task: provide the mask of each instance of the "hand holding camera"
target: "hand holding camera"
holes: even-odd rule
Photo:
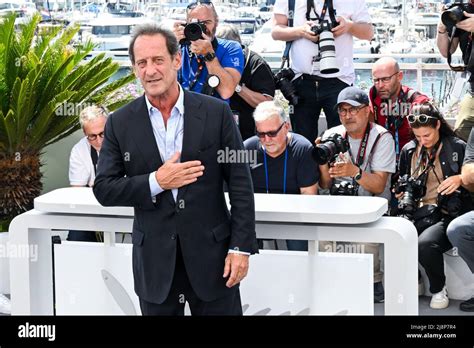
[[[307,21],[306,24],[300,27],[301,33],[301,37],[314,42],[315,43],[317,43],[319,40],[319,34],[315,33],[312,29],[315,24],[313,21]]]
[[[178,21],[180,20],[176,21],[175,22],[173,26],[173,32],[177,39],[180,44],[184,42],[185,41],[185,37],[184,30],[186,23],[185,21]]]
[[[202,33],[202,39],[201,39],[190,41],[190,51],[195,54],[204,56],[209,53],[213,53],[214,51],[213,49],[211,40],[206,34]]]
[[[474,13],[469,13],[465,11],[464,12],[465,19],[457,23],[456,27],[467,32],[474,32]]]
[[[331,30],[335,38],[349,32],[353,26],[353,22],[345,17],[339,16],[338,15],[337,20],[338,25],[333,27]]]
[[[456,27],[465,31],[470,32],[474,31],[474,7],[471,3],[457,2],[453,2],[445,7],[446,10],[441,14],[441,20],[450,35],[455,26]]]
[[[338,162],[334,162],[334,164],[330,167],[329,172],[331,178],[346,177],[354,177],[358,172],[359,174],[359,168],[351,162],[344,162],[340,161]],[[343,156],[342,152],[339,156]]]

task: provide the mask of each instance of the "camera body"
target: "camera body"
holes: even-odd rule
[[[348,151],[350,147],[348,140],[338,133],[334,133],[324,140],[319,144],[312,149],[312,156],[315,161],[320,165],[331,163],[335,161],[339,153],[344,153]]]
[[[451,194],[447,195],[443,195],[439,194],[437,199],[438,205],[442,211],[446,212],[450,217],[454,218],[462,214],[463,206],[461,196],[461,192],[457,190]]]
[[[314,34],[319,35],[325,31],[327,31],[331,32],[332,29],[338,25],[337,21],[335,25],[334,25],[330,22],[327,20],[323,20],[318,23],[313,25],[310,29]]]
[[[359,195],[358,194],[358,187],[353,185],[353,184],[348,181],[343,181],[338,184],[333,184],[330,188],[330,195],[355,196]]]
[[[188,24],[183,24],[184,28],[184,32],[185,38],[179,42],[181,43],[179,44],[188,44],[192,41],[197,41],[195,40],[203,39],[203,33],[205,33],[207,29],[204,23],[200,21],[196,21],[198,22],[186,23]]]
[[[408,217],[410,220],[417,208],[417,203],[426,193],[426,187],[423,182],[420,178],[414,178],[406,174],[400,177],[394,188],[396,194],[404,193],[402,198],[398,204],[399,214]]]
[[[274,77],[275,83],[276,88],[280,90],[285,98],[288,100],[291,105],[298,105],[298,97],[296,93],[295,89],[291,81],[296,76],[293,70],[289,68],[281,69]]]
[[[474,13],[474,6],[469,3],[465,3],[461,1],[462,2],[452,2],[446,6],[447,9],[442,13],[441,18],[442,23],[445,25],[449,33],[451,34],[453,29],[457,23],[467,18],[465,17],[463,12],[465,11],[468,13]]]

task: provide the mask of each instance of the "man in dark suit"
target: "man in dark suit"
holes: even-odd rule
[[[181,57],[176,39],[173,33],[154,24],[148,24],[136,28],[130,44],[129,52],[133,69],[144,87],[145,95],[133,101],[110,116],[106,124],[104,140],[98,165],[98,171],[93,190],[98,201],[105,206],[132,206],[136,209],[132,235],[134,284],[143,315],[184,315],[185,301],[189,303],[192,315],[242,315],[238,283],[247,275],[249,255],[258,252],[255,230],[255,215],[252,183],[248,163],[230,163],[217,156],[223,151],[238,151],[244,148],[229,106],[219,99],[184,91],[177,82],[177,73],[181,65]],[[228,211],[224,196],[223,184],[225,180],[228,186],[232,215]]]

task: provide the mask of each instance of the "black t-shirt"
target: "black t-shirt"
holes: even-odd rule
[[[288,194],[300,194],[300,188],[311,186],[318,182],[319,178],[319,169],[312,158],[311,153],[313,146],[307,139],[300,135],[291,132],[291,139],[288,145],[286,192]],[[257,150],[257,163],[250,166],[253,183],[255,193],[267,193],[265,176],[264,153],[258,137],[255,136],[248,139],[244,142],[245,147],[248,151]],[[273,158],[267,155],[268,176],[269,184],[269,193],[283,193],[284,164],[285,160],[285,151],[277,157]]]
[[[464,163],[462,164],[474,163],[474,128],[472,128],[469,136],[465,152]]]
[[[273,97],[275,93],[275,87],[273,75],[271,69],[261,56],[256,53],[249,50],[244,50],[244,56],[246,62],[240,82],[253,91],[269,95]],[[230,106],[233,111],[237,111],[239,114],[239,126],[243,141],[244,140],[255,135],[255,124],[253,118],[253,113],[255,109],[246,102],[235,92],[230,99]]]

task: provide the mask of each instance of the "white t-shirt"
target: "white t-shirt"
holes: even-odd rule
[[[361,167],[363,170],[370,173],[376,171],[391,173],[396,173],[396,158],[394,141],[392,135],[384,127],[372,123],[372,127],[370,133],[369,133],[368,144],[364,161]],[[362,139],[354,139],[348,136],[352,157],[352,162],[357,163],[357,156],[360,145]],[[322,137],[323,140],[335,133],[345,135],[346,131],[343,125],[340,125],[325,131]],[[389,174],[384,191],[379,197],[383,197],[390,201],[391,197],[390,188],[391,176]],[[359,185],[358,196],[372,196],[372,194]],[[343,181],[348,181],[352,183],[352,177],[342,177],[334,179],[334,183],[339,183]],[[382,134],[379,139],[374,150],[372,151],[373,146],[378,134]]]
[[[85,186],[87,185],[91,187],[93,186],[95,178],[95,173],[93,164],[91,156],[91,146],[86,137],[83,137],[79,142],[75,144],[71,151],[69,163],[69,177],[70,185]]]
[[[317,44],[309,40],[303,38],[293,41],[290,51],[290,58],[291,68],[295,71],[296,77],[300,76],[302,73],[318,75],[327,78],[337,77],[344,82],[351,85],[355,82],[355,75],[353,63],[353,37],[349,32],[335,38],[336,59],[339,69],[339,73],[329,74],[322,74],[319,72],[312,73],[312,63],[313,57],[318,53]],[[336,11],[336,17],[341,16],[351,20],[356,23],[371,23],[371,19],[366,5],[364,0],[333,0],[334,7]],[[293,27],[304,25],[306,21],[307,0],[295,0],[295,13]],[[281,14],[288,17],[288,0],[276,0],[273,10],[274,14]],[[315,10],[319,17],[324,5],[324,0],[315,0]],[[328,10],[324,18],[330,21]],[[313,11],[311,11],[311,18],[315,17]]]

